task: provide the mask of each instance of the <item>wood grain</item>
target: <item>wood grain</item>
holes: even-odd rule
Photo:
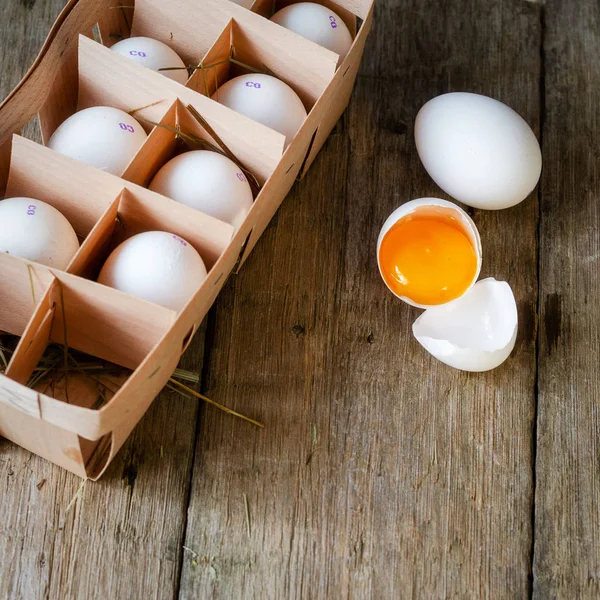
[[[597,104],[600,9],[590,0],[574,4],[550,0],[544,6],[519,0],[382,1],[377,3],[374,26],[352,104],[307,176],[287,199],[239,276],[228,281],[210,318],[203,390],[216,400],[264,421],[268,428],[260,430],[168,392],[159,396],[101,482],[84,486],[77,501],[67,510],[79,487],[79,479],[0,439],[0,549],[0,598],[199,598],[449,598],[551,598],[598,597],[600,582],[597,368],[599,354],[598,213]],[[405,199],[442,194],[421,170],[411,129],[417,110],[428,98],[450,90],[478,91],[501,99],[520,112],[538,133],[542,123],[544,162],[539,223],[536,196],[515,208],[495,213],[471,211],[483,237],[484,274],[510,281],[519,302],[520,332],[516,351],[506,365],[487,375],[463,375],[435,362],[412,340],[410,327],[418,312],[397,302],[377,276],[374,254],[377,232],[385,217]],[[8,93],[33,60],[63,0],[4,2],[0,36],[0,97]],[[196,336],[182,366],[199,372],[205,355],[203,333]],[[539,250],[539,336],[537,330]],[[533,435],[537,391],[537,431]]]
[[[441,194],[420,167],[412,136],[413,119],[422,103],[441,92],[460,89],[487,93],[512,105],[537,129],[540,115],[539,88],[541,31],[538,6],[521,2],[412,1],[377,3],[374,27],[351,105],[337,134],[331,137],[309,174],[288,198],[247,264],[217,303],[206,391],[216,399],[265,421],[264,432],[210,413],[201,421],[185,544],[202,558],[183,562],[181,598],[375,598],[428,597],[514,598],[528,596],[532,539],[531,512],[533,499],[532,438],[534,416],[537,204],[535,194],[517,208],[496,213],[474,212],[485,250],[484,272],[509,281],[518,299],[521,328],[516,352],[502,368],[485,375],[470,375],[450,370],[420,351],[409,329],[418,312],[396,301],[384,288],[374,262],[378,229],[391,210],[410,198]],[[250,506],[248,525],[244,497]]]
[[[80,479],[0,438],[0,505],[3,516],[0,525],[0,598],[35,600],[39,598],[172,598],[177,591],[198,409],[197,401],[184,398],[171,392],[164,392],[154,403],[100,483],[85,483],[77,501],[68,509],[81,483]],[[57,14],[64,4],[63,0],[40,0],[31,2],[2,2],[3,16],[0,27],[0,97],[6,96],[31,64]],[[198,370],[202,362],[204,335],[198,333],[184,359],[183,368]],[[26,133],[38,140],[39,132],[33,126]]]
[[[24,0],[17,2],[3,0],[0,4],[3,13],[0,25],[0,72],[2,76],[0,80],[0,98],[4,99],[19,82],[36,57],[54,21],[65,4],[65,0],[41,0],[36,4],[36,0]],[[23,132],[31,137],[39,136],[39,130],[35,121]]]
[[[537,476],[535,518],[536,541],[534,570],[536,598],[598,598],[600,594],[600,475],[599,450],[600,428],[598,364],[600,359],[600,285],[599,274],[600,248],[599,211],[600,163],[597,147],[600,134],[600,111],[597,99],[600,77],[597,58],[600,51],[600,8],[596,2],[566,3],[550,0],[546,3],[545,68],[545,113],[543,133],[544,170],[541,187],[539,385],[537,443]]]

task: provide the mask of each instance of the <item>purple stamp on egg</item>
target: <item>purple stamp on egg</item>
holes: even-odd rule
[[[172,235],[173,239],[179,242],[182,246],[187,247],[188,245],[188,243],[177,235]]]
[[[242,182],[245,182],[246,180],[246,179],[243,173],[239,172],[237,172],[236,175],[238,179]]]
[[[135,130],[132,126],[122,122],[121,123],[120,121],[119,126],[122,130],[132,133],[136,132],[135,131]]]
[[[330,15],[329,18],[330,24],[333,29],[337,28],[337,23],[335,17],[332,15]]]
[[[37,207],[36,205],[29,205],[27,211],[27,215],[31,216],[35,215],[35,214]]]

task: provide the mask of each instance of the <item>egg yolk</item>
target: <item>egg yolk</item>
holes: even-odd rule
[[[397,294],[408,298],[417,304],[430,305],[438,305],[460,297],[470,286],[476,274],[478,266],[478,257],[472,242],[455,217],[445,214],[420,215],[410,214],[400,219],[384,236],[379,251],[379,262],[384,279],[390,288]]]

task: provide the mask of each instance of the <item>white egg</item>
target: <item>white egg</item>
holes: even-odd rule
[[[204,150],[199,150],[184,153],[172,159],[161,168],[155,176],[150,185],[151,190],[238,227],[242,222],[252,206],[253,200],[252,190],[244,174],[238,166],[228,158],[216,152]]]
[[[335,12],[322,5],[310,2],[301,2],[287,6],[272,15],[271,20],[303,37],[312,41],[334,52],[340,56],[340,62],[345,57],[352,44],[352,36],[344,22]]]
[[[0,251],[46,265],[53,268],[65,270],[79,248],[79,243],[76,233],[67,219],[54,207],[44,202],[35,199],[22,197],[16,197],[0,201]]]
[[[116,175],[121,176],[148,136],[138,121],[123,111],[112,107],[98,106],[82,110],[72,115],[58,127],[48,142],[48,147],[62,154],[78,160],[86,164]]]
[[[98,282],[159,305],[178,311],[184,307],[206,278],[207,271],[202,259],[196,250],[187,242],[178,236],[167,232],[151,231],[136,235],[123,242],[111,253],[101,270]]]
[[[423,313],[413,324],[413,334],[420,344],[437,359],[450,366],[461,370],[477,372],[487,371],[497,367],[506,360],[514,348],[517,335],[518,319],[516,302],[512,291],[508,283],[489,278],[478,282],[460,298],[444,305],[430,308]]]
[[[383,239],[392,227],[401,219],[409,215],[423,213],[427,215],[438,214],[454,218],[461,224],[463,233],[468,236],[477,256],[477,268],[469,288],[475,284],[480,273],[482,260],[482,249],[480,236],[475,224],[469,215],[459,206],[449,201],[436,198],[421,198],[407,202],[395,210],[385,221],[379,235],[377,245],[377,260],[380,273],[387,287],[399,298],[410,305],[422,308],[427,308],[432,305],[418,303],[405,296],[397,294],[386,280],[381,263],[380,250]]]
[[[263,74],[249,74],[233,78],[220,87],[211,98],[216,101],[286,136],[286,143],[289,144],[307,117],[307,112],[300,98],[292,88],[277,78]]]
[[[542,161],[539,143],[529,125],[513,110],[501,102],[485,96],[469,93],[450,93],[436,97],[425,104],[418,113],[415,124],[415,140],[419,156],[427,172],[440,187],[454,198],[470,206],[485,209],[501,209],[513,206],[524,200],[534,189],[540,177]]]
[[[173,80],[185,85],[188,79],[188,73],[184,62],[174,50],[167,45],[157,40],[146,37],[132,37],[120,41],[113,45],[110,49],[121,55],[145,67],[158,72]],[[160,70],[165,68],[174,70]]]

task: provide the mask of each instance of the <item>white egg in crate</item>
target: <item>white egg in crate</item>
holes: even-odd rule
[[[501,365],[508,357],[515,346],[518,322],[517,307],[514,295],[508,283],[489,278],[478,282],[461,297],[449,303],[427,309],[413,324],[413,334],[422,346],[437,359],[450,366],[462,370],[475,372],[488,371]]]
[[[252,206],[253,200],[252,190],[242,170],[230,159],[216,152],[204,150],[186,152],[172,159],[159,170],[150,184],[150,189],[154,191],[237,227],[241,224]]]
[[[56,130],[49,140],[47,145],[53,150],[89,165],[116,175],[121,176],[148,136],[137,120],[122,110],[111,107],[99,106],[85,109],[75,113],[63,122]]]
[[[341,62],[351,47],[353,40],[352,36],[345,23],[335,12],[324,6],[310,2],[299,2],[281,9],[271,17],[272,21],[338,54]]]
[[[79,248],[79,241],[73,228],[64,215],[52,206],[39,200],[23,197],[15,197],[0,201],[0,252],[6,253],[61,270],[65,270]]]
[[[286,136],[286,144],[290,143],[307,116],[307,112],[302,101],[293,89],[288,85],[275,77],[264,74],[253,73],[236,77],[226,82],[213,94],[212,99]]]
[[[418,154],[427,172],[440,187],[455,199],[475,208],[488,209],[501,209],[513,206],[524,200],[534,189],[540,177],[542,162],[540,147],[534,133],[524,119],[508,106],[494,99],[478,94],[457,92],[442,95],[430,100],[420,109],[415,122],[415,138]]]
[[[173,80],[185,85],[188,79],[188,72],[183,61],[175,51],[167,45],[157,40],[146,37],[133,37],[122,40],[111,46],[111,50],[145,67],[158,72]]]
[[[185,240],[175,234],[159,231],[150,231],[135,235],[121,243],[110,255],[101,270],[98,279],[99,283],[122,291],[131,295],[168,308],[177,311],[181,310],[199,288],[207,276],[207,270],[199,253]]]

